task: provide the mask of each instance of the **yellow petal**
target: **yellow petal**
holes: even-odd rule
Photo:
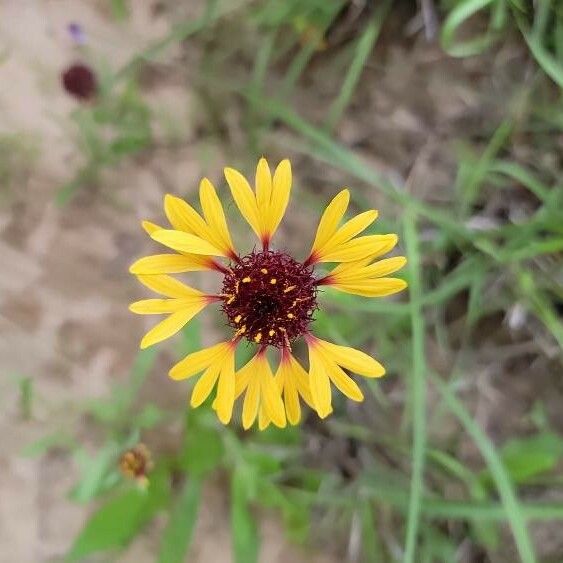
[[[204,306],[207,304],[207,299],[203,296],[194,296],[193,298],[171,299],[147,299],[138,301],[130,304],[129,309],[132,312],[138,314],[160,314],[173,313],[191,307],[195,304],[200,303]]]
[[[283,428],[286,424],[285,412],[284,407],[279,390],[274,380],[269,363],[264,353],[257,353],[255,366],[256,372],[255,377],[259,380],[260,386],[260,403],[263,407],[266,415],[276,426]]]
[[[406,263],[406,257],[399,256],[378,261],[368,266],[363,266],[356,269],[352,268],[344,270],[340,274],[331,272],[334,284],[345,283],[350,283],[354,281],[363,280],[370,278],[376,278],[388,275],[402,268]]]
[[[338,246],[326,253],[319,251],[316,253],[319,262],[347,262],[360,260],[376,253],[379,247],[384,244],[388,244],[388,240],[383,237],[395,236],[397,235],[366,235],[368,236],[357,237]]]
[[[293,425],[297,425],[299,423],[301,416],[301,411],[298,394],[294,381],[290,376],[285,382],[283,390],[283,397],[288,421]]]
[[[240,396],[247,388],[254,372],[254,364],[256,356],[254,356],[251,360],[236,372],[235,379],[235,400],[239,398]]]
[[[169,375],[172,379],[179,380],[187,378],[201,372],[211,365],[217,358],[219,358],[228,351],[228,347],[231,346],[231,342],[222,342],[212,346],[189,354],[183,359],[171,368]]]
[[[373,279],[355,281],[348,283],[341,283],[333,285],[335,288],[343,292],[359,295],[366,297],[381,297],[388,296],[401,291],[407,287],[407,283],[403,280],[396,278],[378,278],[371,280]]]
[[[270,425],[271,421],[269,417],[263,404],[259,406],[259,430],[262,431],[264,430]]]
[[[360,351],[350,347],[335,344],[317,338],[314,342],[313,347],[318,344],[322,347],[324,354],[330,358],[339,365],[357,374],[369,377],[379,377],[385,375],[385,370],[383,366],[370,356]],[[308,348],[311,349],[311,343]]]
[[[205,307],[205,303],[198,302],[172,314],[164,320],[159,323],[146,334],[141,341],[140,348],[144,349],[156,343],[166,339],[174,335],[194,317],[198,313]]]
[[[164,207],[166,216],[174,229],[199,236],[200,238],[209,239],[209,230],[204,220],[195,209],[186,202],[180,198],[167,194],[164,199]]]
[[[208,179],[204,178],[200,184],[200,200],[205,219],[210,229],[213,238],[212,242],[226,254],[233,254],[235,253],[228,227],[223,207],[217,195],[214,187]]]
[[[219,376],[221,365],[218,363],[214,363],[206,369],[206,370],[196,383],[192,392],[190,403],[192,407],[196,408],[204,402],[212,391]]]
[[[267,237],[271,237],[277,229],[285,213],[289,201],[292,182],[292,175],[290,161],[284,158],[277,167],[274,174],[270,207],[270,211],[267,217],[266,225]]]
[[[256,183],[256,199],[259,212],[262,217],[267,217],[269,213],[272,188],[272,176],[267,162],[265,158],[260,158],[256,170],[255,185]]]
[[[341,227],[337,231],[319,250],[319,252],[326,253],[340,245],[350,240],[363,231],[376,220],[378,213],[376,210],[370,210],[357,215],[348,221]]]
[[[135,274],[160,274],[179,273],[193,271],[198,271],[212,269],[212,259],[206,256],[191,254],[187,255],[173,254],[159,254],[141,258],[131,265],[129,269],[130,273]]]
[[[260,382],[257,376],[251,377],[249,374],[249,381],[244,400],[242,417],[243,427],[246,430],[250,428],[256,419],[258,413],[260,393]]]
[[[391,251],[396,245],[398,241],[397,235],[393,234],[389,234],[387,235],[380,235],[379,242],[375,243],[371,253],[364,258],[357,261],[345,262],[338,265],[331,273],[332,274],[342,273],[368,266],[373,260]]]
[[[197,254],[216,256],[224,256],[225,252],[219,249],[208,241],[195,235],[176,230],[163,229],[155,232],[150,236],[154,240],[176,251]]]
[[[309,345],[310,383],[311,394],[316,411],[321,418],[325,418],[331,411],[331,396],[330,381],[321,358],[317,350],[314,345]]]
[[[236,204],[243,216],[260,239],[262,236],[262,231],[260,217],[256,200],[255,195],[247,181],[242,174],[236,170],[231,168],[225,168],[224,174]]]
[[[291,374],[299,394],[308,405],[312,408],[314,408],[313,402],[310,390],[309,375],[295,358],[290,354]]]
[[[344,189],[335,196],[324,211],[319,223],[311,252],[311,256],[320,248],[325,245],[328,240],[336,233],[338,226],[348,206],[350,195],[348,190]]]
[[[138,275],[137,278],[140,282],[150,289],[165,296],[173,298],[188,298],[196,296],[202,296],[201,292],[184,284],[168,275]]]
[[[353,400],[359,402],[363,401],[364,396],[358,385],[334,362],[329,360],[323,362],[328,375],[330,379],[334,384],[344,395]]]
[[[217,393],[217,401],[216,405],[218,418],[224,424],[228,424],[231,419],[235,395],[234,355],[234,347],[230,347],[229,351],[221,361],[221,368]]]
[[[152,222],[144,220],[141,224],[143,229],[150,235],[154,232],[162,229],[162,227]]]

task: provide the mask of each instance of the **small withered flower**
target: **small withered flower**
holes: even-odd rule
[[[152,457],[148,448],[142,442],[123,453],[119,461],[119,468],[121,472],[126,478],[137,481],[139,485],[144,486],[148,485],[148,475],[153,467]]]
[[[87,101],[93,99],[96,95],[98,91],[98,85],[96,75],[93,69],[88,65],[81,63],[75,63],[64,70],[61,76],[62,85],[67,93],[81,101]]]
[[[345,189],[336,195],[322,214],[309,256],[300,262],[281,250],[271,249],[271,242],[289,203],[292,179],[290,162],[284,159],[271,174],[267,161],[263,158],[258,162],[254,191],[243,175],[231,168],[225,168],[225,177],[236,205],[261,242],[261,248],[242,256],[235,250],[222,205],[211,182],[204,178],[200,185],[201,214],[183,200],[171,195],[165,196],[164,209],[172,228],[165,228],[145,220],[143,227],[153,240],[176,252],[145,257],[136,261],[129,269],[143,285],[165,297],[131,303],[130,311],[140,314],[169,314],[167,318],[152,328],[142,339],[140,348],[146,348],[175,334],[207,305],[218,303],[233,334],[230,339],[188,355],[169,370],[170,377],[178,381],[203,373],[192,390],[191,405],[198,408],[217,387],[213,406],[222,424],[231,420],[234,403],[243,393],[242,422],[246,430],[258,419],[258,427],[263,430],[271,423],[279,427],[298,423],[301,417],[300,398],[323,418],[331,414],[331,384],[353,401],[363,401],[363,392],[345,370],[367,377],[380,377],[386,372],[380,363],[359,350],[325,341],[311,333],[319,287],[328,286],[343,292],[369,297],[387,296],[403,290],[407,284],[403,280],[388,276],[403,267],[406,261],[403,256],[376,260],[393,249],[399,240],[395,234],[358,236],[376,220],[378,211],[368,210],[341,224],[349,204],[350,192]],[[223,277],[218,294],[205,294],[177,280],[169,274],[213,270]],[[243,338],[256,347],[256,353],[241,370],[235,371],[235,349]],[[292,354],[292,345],[299,338],[304,338],[309,350],[309,372],[305,370]],[[266,353],[269,347],[279,352],[279,364],[274,376]],[[320,276],[314,268],[321,263],[338,263],[335,267]]]

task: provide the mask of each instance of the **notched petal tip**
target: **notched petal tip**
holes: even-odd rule
[[[321,411],[317,409],[316,411],[318,415],[321,419],[325,419],[326,418],[333,412],[332,408],[328,409],[324,409],[326,410]]]
[[[140,222],[143,229],[149,236],[154,232],[161,229],[162,227],[152,222],[147,220],[144,220]]]
[[[238,170],[231,167],[225,167],[223,170],[224,175],[228,182],[229,182],[229,177],[232,177],[230,178],[241,176],[241,174]]]
[[[286,159],[281,160],[277,168],[285,173],[287,173],[291,174],[291,164],[290,160],[286,158]]]
[[[179,200],[181,200],[181,198],[170,193],[166,193],[164,196],[164,202],[166,206],[167,202],[169,204]]]

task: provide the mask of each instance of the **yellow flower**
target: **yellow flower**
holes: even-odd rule
[[[141,347],[146,347],[172,336],[209,304],[219,303],[228,325],[233,329],[233,338],[188,355],[170,370],[170,377],[179,380],[202,374],[193,388],[190,404],[198,408],[217,387],[213,408],[223,424],[230,422],[235,401],[242,396],[242,422],[245,429],[250,428],[258,418],[258,427],[263,430],[271,423],[281,428],[301,420],[301,399],[323,418],[331,414],[331,384],[353,401],[363,401],[363,392],[346,371],[366,377],[381,377],[385,372],[383,366],[363,352],[322,340],[311,333],[319,288],[329,286],[343,292],[369,297],[387,296],[405,289],[406,281],[388,276],[404,266],[405,258],[397,257],[375,260],[393,249],[399,239],[395,234],[361,235],[377,219],[377,210],[361,213],[341,224],[349,204],[350,193],[345,189],[335,196],[322,215],[309,256],[303,262],[270,247],[272,238],[280,224],[290,199],[292,176],[289,160],[283,160],[272,174],[266,160],[262,157],[257,166],[254,190],[241,172],[226,167],[225,177],[236,205],[261,242],[262,248],[243,255],[238,254],[232,242],[222,205],[211,182],[204,178],[200,185],[201,214],[183,200],[170,195],[165,196],[164,207],[171,229],[144,220],[143,227],[152,239],[175,252],[144,257],[136,261],[129,269],[144,285],[166,298],[138,300],[129,307],[133,312],[141,314],[170,314],[143,337]],[[168,274],[215,269],[222,277],[221,289],[215,294],[205,294],[182,283]],[[243,338],[257,347],[256,353],[246,365],[235,372],[235,349]],[[301,336],[306,340],[309,352],[309,372],[305,370],[292,354],[292,343]],[[279,350],[279,363],[274,376],[266,353],[269,347]],[[338,263],[327,274],[316,275],[315,266],[320,263]]]

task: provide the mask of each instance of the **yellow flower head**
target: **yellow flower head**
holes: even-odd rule
[[[243,394],[242,421],[245,429],[251,427],[257,419],[260,430],[272,423],[279,427],[298,423],[301,417],[300,398],[323,418],[331,413],[331,383],[353,401],[363,401],[362,391],[345,370],[366,377],[379,377],[385,373],[383,366],[363,352],[319,339],[311,333],[319,287],[325,285],[344,292],[369,297],[388,296],[407,287],[403,280],[388,276],[403,267],[406,261],[404,256],[375,260],[393,249],[398,239],[395,234],[359,236],[378,217],[375,210],[366,211],[341,224],[349,203],[349,192],[345,189],[336,195],[322,214],[309,256],[302,263],[270,245],[289,202],[292,178],[290,161],[283,159],[272,175],[266,159],[258,162],[254,189],[240,172],[226,167],[225,176],[236,205],[261,242],[261,249],[242,256],[237,253],[231,238],[222,205],[211,182],[204,178],[200,185],[201,214],[182,199],[169,195],[165,196],[164,207],[171,229],[145,221],[143,227],[153,240],[176,252],[144,257],[134,263],[129,270],[146,286],[165,298],[140,300],[129,307],[133,312],[141,314],[168,314],[167,318],[157,324],[141,340],[141,349],[173,336],[208,304],[218,303],[233,334],[231,339],[188,355],[170,370],[170,377],[178,380],[201,374],[192,392],[191,405],[196,408],[217,388],[213,406],[224,425],[231,420],[234,402]],[[205,294],[178,281],[169,274],[213,269],[222,276],[222,289],[215,295]],[[235,349],[243,338],[257,347],[256,355],[239,371],[235,371]],[[302,336],[309,348],[309,372],[292,356],[292,343]],[[266,353],[268,346],[279,350],[279,365],[274,376]],[[315,264],[338,263],[333,269],[323,275],[315,274]]]

